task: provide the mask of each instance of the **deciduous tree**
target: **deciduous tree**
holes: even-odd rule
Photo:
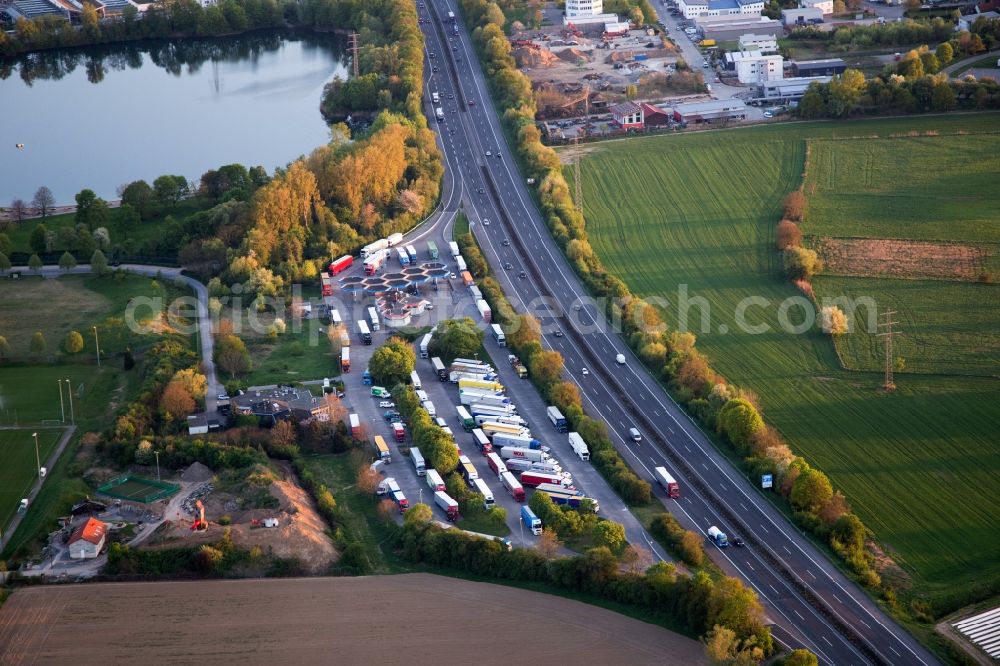
[[[40,213],[43,220],[54,205],[55,201],[54,197],[50,189],[46,186],[40,186],[33,197],[32,204]]]
[[[848,332],[849,328],[847,317],[843,311],[837,306],[827,306],[822,308],[821,313],[821,328],[823,332],[832,335],[842,335]]]
[[[40,331],[36,331],[33,335],[30,342],[30,352],[34,355],[39,356],[46,351],[47,345],[43,333]]]
[[[29,244],[34,253],[41,254],[47,251],[47,244],[46,239],[47,233],[47,229],[44,223],[39,223],[33,230],[29,239]]]
[[[60,269],[68,271],[73,268],[77,265],[77,261],[73,254],[66,250],[61,256],[59,260],[59,265]]]
[[[160,409],[171,418],[175,420],[183,419],[194,412],[196,407],[195,400],[181,382],[171,381],[166,387],[163,392],[160,399]]]
[[[66,351],[70,354],[76,354],[82,351],[84,347],[84,340],[81,334],[77,331],[70,331],[67,335],[64,345]]]
[[[776,244],[778,249],[782,250],[801,245],[802,234],[797,224],[788,219],[782,219],[777,226],[776,235]]]
[[[383,345],[378,348],[372,355],[368,366],[374,381],[383,386],[392,386],[406,382],[410,374],[414,370],[416,357],[413,348],[399,337],[392,337]]]
[[[803,471],[794,482],[790,497],[793,508],[815,514],[830,501],[833,495],[832,485],[826,475],[818,470],[810,468]]]
[[[9,211],[13,218],[17,223],[21,223],[28,215],[28,204],[22,198],[14,198],[11,204]]]
[[[250,355],[243,341],[233,333],[222,337],[217,344],[216,353],[216,359],[222,369],[230,374],[232,379],[238,374],[248,372],[252,367]]]

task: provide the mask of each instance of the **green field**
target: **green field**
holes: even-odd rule
[[[21,498],[26,497],[37,476],[35,444],[32,434],[37,431],[31,429],[0,431],[0,457],[4,461],[0,468],[0,533],[5,533],[7,525],[16,512]],[[55,447],[63,431],[59,429],[38,429],[38,444],[41,466],[45,466],[48,457]]]
[[[837,123],[800,123],[593,144],[582,162],[583,191],[590,241],[612,272],[622,277],[637,294],[670,299],[663,313],[674,328],[681,312],[679,289],[686,289],[687,299],[703,297],[709,306],[709,327],[703,330],[700,307],[688,309],[688,325],[718,372],[760,394],[765,417],[783,433],[795,451],[829,474],[897,562],[911,574],[916,591],[944,595],[1000,578],[1000,501],[994,491],[1000,466],[1000,446],[995,433],[1000,416],[996,323],[1000,291],[989,285],[820,276],[815,282],[817,295],[862,292],[900,310],[906,336],[898,341],[909,370],[943,373],[897,375],[898,390],[892,395],[879,391],[881,359],[874,337],[853,335],[842,345],[851,371],[842,369],[831,340],[812,329],[800,336],[781,330],[779,304],[801,293],[783,281],[772,238],[783,196],[799,186],[807,150],[818,139],[864,139],[860,142],[822,142],[865,147],[857,152],[884,160],[858,165],[835,150],[826,162],[835,172],[837,191],[865,190],[867,205],[838,214],[836,201],[818,206],[810,220],[838,220],[837,234],[897,237],[915,227],[914,237],[995,241],[999,199],[987,183],[991,171],[995,184],[998,166],[978,152],[980,144],[995,146],[998,114]],[[915,170],[914,182],[897,186],[894,214],[882,215],[883,198],[869,195],[863,184],[902,180]],[[936,132],[947,149],[940,155],[922,138],[907,140],[915,149],[895,152],[884,145],[912,132]],[[765,333],[742,332],[735,313],[742,300],[750,296],[767,298],[768,305],[748,308],[746,322],[770,326]],[[958,160],[955,145],[973,151],[970,161]],[[987,377],[956,376],[978,366]],[[792,307],[787,318],[794,324],[801,320],[801,311]],[[969,183],[956,181],[968,163]]]

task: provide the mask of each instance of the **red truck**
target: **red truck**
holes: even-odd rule
[[[520,483],[525,486],[530,487],[536,487],[542,484],[552,484],[561,486],[565,485],[564,479],[561,475],[557,474],[535,471],[523,471],[520,477]]]
[[[401,423],[395,421],[392,425],[393,432],[396,442],[405,442],[405,426]]]
[[[333,296],[333,284],[329,274],[325,272],[321,272],[321,280],[322,296]]]
[[[435,503],[443,510],[444,510],[449,521],[454,522],[459,518],[459,508],[458,503],[445,492],[441,491],[436,491],[434,494]]]
[[[499,476],[504,486],[517,502],[523,502],[525,499],[525,493],[523,487],[514,476],[511,472],[504,472]]]
[[[345,255],[330,263],[329,268],[329,272],[334,276],[346,270],[352,266],[353,262],[353,257],[350,255]]]
[[[349,419],[352,435],[356,439],[361,440],[362,434],[360,420],[357,414],[349,414]]]
[[[499,455],[494,452],[490,452],[485,454],[490,469],[496,474],[498,478],[504,473],[508,472],[507,467]]]

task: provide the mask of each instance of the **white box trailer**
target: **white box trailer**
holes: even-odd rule
[[[380,331],[380,323],[378,313],[376,308],[372,306],[373,307],[368,307],[367,311],[372,331]]]
[[[432,333],[427,333],[422,339],[419,346],[420,356],[422,358],[428,358],[429,353],[428,349],[432,338]]]
[[[467,265],[465,259],[460,254],[455,257],[457,266],[460,273],[462,271],[467,271]]]
[[[460,256],[460,250],[458,244],[454,241],[449,242],[449,246],[452,256],[456,257]]]
[[[422,384],[418,374],[415,370],[410,373],[411,384],[415,390],[419,390],[422,388]]]
[[[425,481],[432,492],[435,491],[444,490],[446,486],[443,479],[437,470],[430,468],[425,471]]]
[[[583,438],[576,432],[570,432],[568,435],[568,441],[575,454],[583,461],[588,461],[590,458],[589,450]]]
[[[491,310],[488,304],[485,300],[481,299],[476,301],[476,307],[481,317],[485,323],[491,323]]]
[[[505,460],[512,459],[517,459],[528,460],[534,462],[541,462],[549,459],[548,454],[540,450],[517,447],[504,447],[500,453],[501,458]]]
[[[488,510],[495,506],[495,499],[490,489],[484,480],[477,478],[472,481],[472,490],[480,494],[484,497],[484,508]]]

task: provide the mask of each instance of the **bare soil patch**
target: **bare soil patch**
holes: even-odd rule
[[[103,584],[23,588],[16,591],[0,610],[0,664],[53,663],[96,664],[123,663],[179,664],[390,663],[424,664],[465,663],[508,665],[515,655],[531,655],[531,661],[585,664],[671,664],[677,666],[706,663],[699,643],[663,629],[593,606],[555,596],[495,585],[422,574],[376,577]]]
[[[281,558],[295,558],[302,562],[307,571],[316,574],[326,572],[339,555],[327,534],[328,527],[316,510],[311,497],[295,483],[293,474],[287,469],[281,469],[284,478],[274,480],[266,489],[276,501],[277,509],[236,509],[236,497],[229,493],[214,490],[204,501],[209,530],[201,532],[191,532],[192,517],[181,513],[172,513],[144,548],[159,549],[216,543],[226,528],[217,522],[223,515],[231,517],[230,531],[233,541],[238,547],[248,550],[256,546]],[[255,527],[252,522],[276,517],[280,524],[275,528]]]
[[[878,276],[898,278],[931,278],[961,281],[975,281],[982,275],[988,253],[985,249],[969,245],[888,239],[836,238],[825,237],[818,240],[817,248],[825,263],[827,272],[843,275],[860,276]]]

